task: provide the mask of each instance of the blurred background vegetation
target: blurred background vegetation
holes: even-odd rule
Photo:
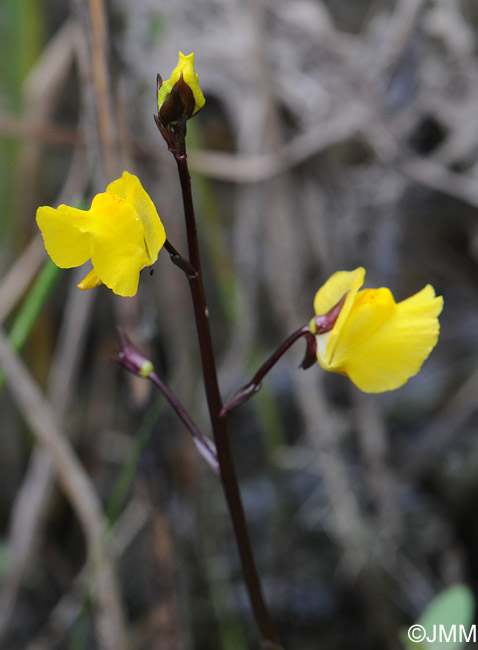
[[[337,269],[367,268],[367,286],[390,286],[398,301],[431,283],[445,299],[439,344],[419,374],[399,391],[368,397],[342,377],[298,368],[303,351],[300,344],[281,360],[256,396],[231,416],[231,436],[257,563],[284,649],[399,650],[402,629],[413,623],[438,591],[459,581],[478,588],[477,304],[478,266],[478,9],[474,0],[249,0],[70,0],[2,0],[0,11],[0,323],[22,365],[5,364],[0,396],[0,646],[9,650],[111,649],[238,650],[258,647],[222,492],[175,416],[145,382],[129,376],[108,361],[117,353],[115,328],[119,323],[149,356],[204,430],[209,433],[188,289],[182,275],[162,253],[152,275],[143,273],[137,298],[123,300],[102,287],[83,294],[74,287],[85,272],[59,271],[48,262],[34,219],[37,205],[85,204],[125,169],[137,174],[156,204],[172,243],[185,250],[179,186],[173,162],[154,125],[156,72],[167,79],[180,51],[193,52],[207,106],[189,125],[188,139],[211,321],[224,398],[249,379],[260,363],[288,334],[311,318],[314,292]],[[37,445],[46,415],[47,425],[67,439],[111,528],[105,544],[114,580],[97,591],[84,568],[90,541],[77,513],[87,494],[65,491],[69,476],[55,480],[60,461]],[[113,632],[101,622],[119,620]]]

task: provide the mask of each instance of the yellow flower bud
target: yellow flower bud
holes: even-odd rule
[[[176,121],[183,116],[187,118],[194,116],[205,104],[205,99],[198,83],[198,76],[195,72],[194,67],[194,52],[186,56],[179,52],[179,61],[171,76],[168,80],[160,82],[160,86],[158,90],[158,109],[161,120],[166,123],[171,123]]]

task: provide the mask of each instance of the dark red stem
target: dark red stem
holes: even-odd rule
[[[118,327],[118,333],[120,344],[120,351],[117,357],[113,358],[112,361],[116,362],[134,374],[148,379],[160,390],[191,434],[200,454],[201,454],[216,475],[219,476],[219,467],[216,450],[213,443],[201,433],[177,397],[162,380],[155,370],[149,359],[131,342],[122,328]]]
[[[147,376],[151,381],[160,391],[166,398],[183,423],[191,434],[198,450],[201,455],[206,461],[216,475],[220,476],[220,470],[216,451],[212,442],[204,437],[189,415],[175,395],[161,379],[154,370]]]
[[[310,365],[310,350],[311,340],[315,343],[315,335],[323,334],[332,330],[344,304],[347,294],[345,294],[331,310],[325,314],[314,316],[314,322],[313,335],[311,332],[311,327],[310,323],[299,328],[294,332],[279,346],[259,369],[250,381],[234,393],[229,399],[221,411],[221,416],[224,417],[246,401],[251,397],[260,389],[262,381],[267,374],[288,349],[300,338],[306,337],[308,348],[305,358],[301,365],[306,370]]]
[[[173,152],[176,160],[181,185],[187,234],[189,262],[195,273],[186,273],[189,283],[192,299],[199,342],[205,390],[220,470],[220,475],[234,529],[243,569],[244,578],[248,591],[254,616],[258,625],[264,644],[271,648],[280,648],[263,595],[254,560],[235,468],[231,453],[226,418],[223,413],[223,406],[218,384],[217,374],[206,301],[201,272],[199,249],[189,173],[188,169],[185,144],[185,127],[182,135],[176,130],[176,146]]]
[[[246,401],[260,389],[262,380],[288,349],[300,338],[310,333],[309,325],[304,325],[292,334],[280,345],[263,365],[262,365],[249,382],[235,392],[229,399],[221,411],[221,416],[224,417]]]

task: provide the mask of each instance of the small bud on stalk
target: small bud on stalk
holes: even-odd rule
[[[179,155],[183,155],[184,144],[183,143],[186,132],[186,121],[197,114],[205,104],[205,100],[198,83],[198,77],[194,69],[194,53],[184,56],[180,51],[178,63],[171,76],[168,80],[164,81],[158,73],[157,78],[157,96],[158,114],[153,116],[158,128],[168,145],[169,150]]]
[[[120,345],[120,351],[117,357],[113,357],[112,361],[118,363],[134,374],[146,378],[153,372],[154,368],[152,362],[143,355],[131,342],[127,337],[122,329],[118,328],[118,333]]]

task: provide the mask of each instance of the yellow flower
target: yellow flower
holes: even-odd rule
[[[158,110],[162,115],[162,108],[175,86],[178,90],[178,94],[185,108],[187,118],[194,115],[205,105],[205,99],[198,83],[198,76],[195,72],[194,67],[194,52],[186,56],[179,52],[179,61],[170,78],[162,83],[158,91]],[[167,112],[168,116],[178,110],[177,105],[173,102],[174,106],[168,107],[164,106],[163,112]],[[176,85],[181,79],[185,82],[186,88],[180,88]],[[186,95],[189,93],[188,88],[192,93],[191,103]]]
[[[397,304],[388,288],[359,290],[364,281],[365,271],[362,267],[350,272],[342,271],[333,274],[317,293],[314,302],[314,310],[317,315],[325,314],[345,296],[345,301],[332,330],[324,334],[317,335],[317,359],[324,369],[347,375],[356,386],[365,392],[376,393],[398,388],[417,372],[437,342],[439,331],[438,317],[443,307],[443,297],[436,297],[433,287],[429,285],[413,296]],[[315,318],[310,323],[311,333],[316,333]]]
[[[95,196],[88,211],[62,205],[56,209],[46,206],[38,208],[36,220],[41,231],[46,249],[54,263],[61,268],[69,268],[80,266],[90,259],[94,268],[77,287],[87,290],[103,283],[115,293],[121,296],[132,296],[136,294],[141,270],[155,262],[166,238],[165,231],[154,205],[137,177],[125,171],[120,178],[109,184],[105,192]]]

